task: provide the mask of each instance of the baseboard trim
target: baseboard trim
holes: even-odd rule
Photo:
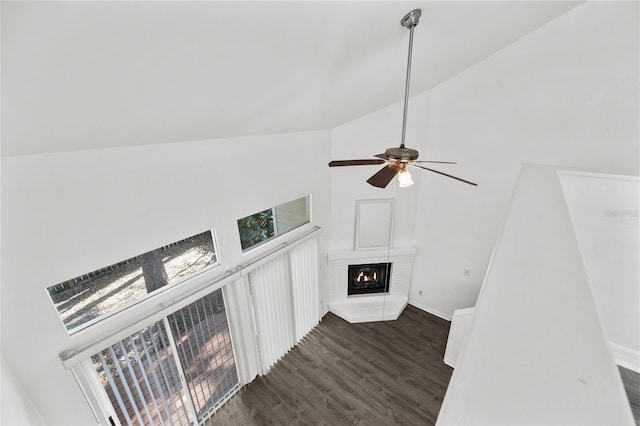
[[[452,316],[450,315],[445,314],[437,310],[431,308],[425,305],[415,301],[409,299],[408,304],[409,304],[413,306],[426,312],[441,318],[450,322],[451,322]]]
[[[445,364],[455,369],[456,365],[456,362],[452,359],[448,357],[445,356],[443,361],[444,361]]]
[[[323,311],[321,315],[320,321],[321,320],[330,312],[330,311],[328,307],[328,306],[327,304]]]
[[[631,349],[615,343],[610,342],[610,346],[617,364],[623,367],[636,372],[640,374],[640,352]]]

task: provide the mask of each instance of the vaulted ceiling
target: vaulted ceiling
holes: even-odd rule
[[[419,7],[424,12],[415,33],[412,81],[412,93],[427,90],[518,39],[579,4],[573,1],[419,2],[381,1],[334,2],[316,1],[286,2],[203,1],[59,2],[2,2],[2,152],[5,156],[208,139],[331,128],[403,99],[409,32],[398,23],[406,12]]]

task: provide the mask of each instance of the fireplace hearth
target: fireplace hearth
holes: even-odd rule
[[[389,293],[389,281],[391,273],[391,263],[377,263],[371,264],[348,265],[348,287],[347,292],[348,296],[356,295],[386,293]]]

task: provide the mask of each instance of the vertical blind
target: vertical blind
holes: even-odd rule
[[[319,323],[318,274],[317,247],[315,238],[302,244],[292,249],[289,253],[295,325],[295,339],[296,343],[300,340]]]
[[[296,246],[289,251],[249,272],[249,277],[260,361],[260,371],[265,375],[273,365],[311,330],[319,322],[318,307],[318,287],[317,244],[315,238]]]
[[[289,275],[287,258],[285,253],[250,272],[249,277],[255,321],[262,374],[266,374],[269,370],[294,344],[294,330],[293,317],[291,309],[291,294],[289,282]]]

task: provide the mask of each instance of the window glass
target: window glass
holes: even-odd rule
[[[273,209],[269,209],[251,215],[238,220],[237,223],[241,242],[242,250],[245,251],[255,245],[268,240],[275,235],[274,228],[273,213]]]
[[[242,218],[237,221],[239,234],[241,242],[242,251],[245,252],[257,245],[265,242],[310,222],[310,215],[309,196],[306,196]]]
[[[277,235],[281,235],[309,222],[308,197],[304,197],[276,206],[275,209],[275,216]]]
[[[90,322],[140,300],[159,289],[176,283],[202,270],[218,263],[215,247],[213,233],[207,231],[202,233],[83,275],[52,286],[47,289],[56,309],[67,330],[73,332]]]

